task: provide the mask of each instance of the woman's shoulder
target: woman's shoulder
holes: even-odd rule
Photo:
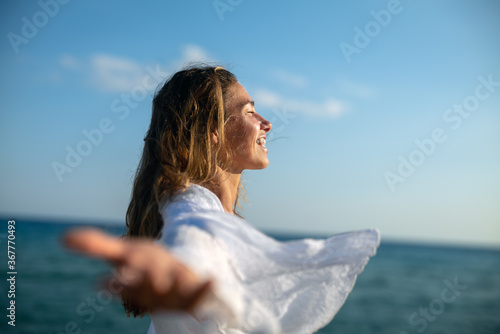
[[[190,186],[167,199],[164,199],[160,204],[160,212],[164,219],[185,213],[205,211],[224,212],[222,205],[218,197],[212,192],[206,188],[196,184],[191,184]]]
[[[215,229],[219,229],[227,225],[233,225],[236,220],[241,221],[238,217],[228,214],[225,212],[219,199],[215,194],[206,188],[196,184],[192,184],[188,188],[164,201],[160,204],[160,213],[162,216],[164,224],[163,229],[163,234],[167,233],[171,233],[182,226],[189,226],[206,231],[210,233]],[[235,224],[240,226],[241,222]]]

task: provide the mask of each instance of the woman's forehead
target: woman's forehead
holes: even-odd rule
[[[240,110],[249,104],[254,108],[254,102],[244,87],[240,83],[236,83],[230,87],[228,91],[228,95],[226,105],[228,109],[235,110]]]

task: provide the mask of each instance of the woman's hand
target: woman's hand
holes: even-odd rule
[[[172,310],[180,310],[192,312],[199,302],[211,289],[211,281],[203,282],[190,270],[170,254],[167,249],[151,241],[136,239],[123,240],[108,235],[97,230],[98,229],[79,229],[71,231],[64,236],[64,242],[66,247],[74,249],[90,256],[104,259],[113,262],[117,267],[118,280],[121,284],[123,289],[121,293],[123,297],[133,301],[147,310],[163,309]]]

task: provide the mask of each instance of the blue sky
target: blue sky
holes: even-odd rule
[[[381,1],[342,3],[327,1],[154,1],[66,1],[46,0],[27,2],[9,0],[1,3],[1,114],[0,215],[16,218],[33,217],[52,219],[122,222],[129,199],[132,180],[149,122],[153,86],[190,61],[216,62],[232,70],[256,101],[256,109],[274,124],[274,134],[268,142],[270,165],[266,170],[244,172],[249,202],[242,213],[256,227],[270,231],[326,234],[372,227],[380,229],[385,240],[500,246],[500,44],[498,40],[500,5],[499,1]],[[68,156],[72,150],[81,157]]]

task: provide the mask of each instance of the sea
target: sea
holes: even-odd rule
[[[500,250],[390,243],[382,241],[376,256],[372,258],[359,276],[352,292],[343,306],[331,322],[316,333],[327,334],[365,334],[373,333],[396,334],[424,333],[435,334],[500,334]],[[8,231],[8,218],[1,222],[0,239],[0,264],[2,281],[0,295],[1,322],[0,333],[43,333],[47,334],[114,333],[124,334],[146,333],[150,324],[150,318],[127,318],[118,296],[110,292],[103,282],[113,276],[113,269],[107,263],[70,252],[61,245],[61,235],[70,228],[90,224],[17,220],[14,233]],[[91,225],[116,235],[123,234],[123,225]],[[311,236],[283,235],[274,233],[269,235],[281,241]],[[8,239],[15,242],[14,248],[8,253]],[[14,255],[14,267],[9,268],[8,257]]]

